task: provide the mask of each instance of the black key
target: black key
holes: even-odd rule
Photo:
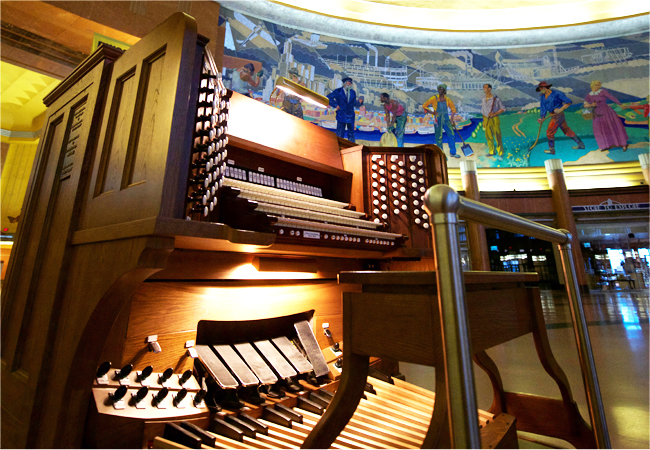
[[[276,410],[281,412],[289,417],[293,421],[299,423],[303,423],[303,416],[297,412],[290,408],[285,405],[279,403],[274,405],[274,407]]]
[[[334,395],[335,394],[325,389],[320,389],[318,392],[319,395],[323,397],[329,398],[330,400],[333,399]]]
[[[245,422],[233,415],[225,415],[225,421],[235,426],[241,430],[245,436],[255,439],[256,435],[256,430],[251,426]]]
[[[267,435],[269,431],[267,426],[256,419],[255,418],[244,413],[240,413],[238,416],[239,419],[244,422],[251,426],[259,433]]]
[[[201,448],[202,441],[198,436],[187,430],[175,423],[167,423],[165,426],[163,437],[164,438],[190,448]]]
[[[215,447],[216,438],[211,434],[207,432],[193,423],[189,422],[181,422],[180,426],[186,430],[197,436],[201,439],[202,443],[206,445],[211,447]]]
[[[209,427],[209,431],[238,441],[243,442],[244,435],[241,429],[221,419],[217,418],[213,418],[210,423]]]
[[[313,413],[321,415],[323,414],[325,408],[322,407],[318,404],[313,401],[308,399],[304,397],[298,397],[298,408],[300,408]]]
[[[325,408],[327,408],[331,400],[332,399],[328,397],[324,397],[320,395],[315,392],[310,392],[309,399],[320,405]]]
[[[292,422],[290,417],[279,411],[275,409],[268,407],[264,407],[262,418],[276,424],[284,426],[292,429]]]

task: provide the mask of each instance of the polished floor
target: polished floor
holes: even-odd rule
[[[650,448],[649,339],[649,291],[618,291],[593,291],[588,295],[583,295],[583,306],[587,322],[610,439],[613,448]],[[500,370],[506,390],[560,398],[559,390],[553,381],[543,370],[535,352],[531,334],[522,337],[488,350],[488,354],[493,358]],[[589,423],[589,418],[568,303],[566,294],[558,291],[542,291],[541,298],[550,344],[556,359],[568,377],[574,397],[585,420]],[[408,381],[433,390],[435,372],[431,368],[401,363],[400,368]],[[488,409],[492,401],[491,383],[481,369],[475,366],[478,408]],[[521,447],[534,448],[535,444],[520,439]]]

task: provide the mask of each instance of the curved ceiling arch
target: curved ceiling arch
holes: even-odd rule
[[[401,1],[391,0],[331,0],[320,2],[311,0],[221,0],[220,4],[226,8],[291,27],[322,34],[373,43],[428,48],[488,48],[504,46],[529,46],[575,42],[634,34],[649,31],[649,5],[635,0],[549,0],[544,2],[471,0],[425,2],[418,0]],[[404,19],[409,17],[431,18],[427,21],[411,22],[408,27]],[[429,28],[417,28],[417,24],[428,24]],[[481,22],[484,30],[476,26],[467,26]],[[566,23],[566,16],[572,20],[573,24]],[[550,13],[561,8],[561,14]],[[480,10],[471,7],[481,4]]]

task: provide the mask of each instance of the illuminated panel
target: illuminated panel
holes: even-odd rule
[[[564,171],[568,190],[577,189],[609,188],[637,186],[645,183],[639,162],[574,166],[564,165]],[[482,192],[525,191],[550,190],[545,168],[541,167],[531,167],[529,168],[505,168],[501,169],[479,168],[477,172],[479,188]],[[459,168],[449,168],[449,185],[454,189],[463,190],[461,176]]]

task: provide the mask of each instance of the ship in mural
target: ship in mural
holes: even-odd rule
[[[387,129],[386,116],[381,96],[384,92],[402,107],[407,119],[403,127],[403,146],[440,142],[437,135],[442,131],[442,148],[451,157],[449,130],[437,122],[438,118],[424,112],[423,104],[436,95],[439,85],[446,85],[446,95],[454,106],[447,111],[454,126],[454,148],[460,148],[461,138],[471,144],[479,167],[513,167],[542,166],[546,158],[557,157],[568,163],[596,163],[637,160],[638,154],[648,151],[648,119],[642,108],[648,103],[649,33],[595,41],[531,47],[453,50],[412,48],[354,41],[295,29],[221,8],[220,24],[225,28],[224,80],[228,86],[272,106],[283,107],[274,95],[275,78],[295,75],[302,85],[322,95],[328,95],[344,85],[343,80],[351,77],[356,96],[364,100],[354,110],[354,135],[357,142],[376,146]],[[561,92],[571,104],[563,113],[571,132],[565,135],[560,130],[552,136],[547,123],[540,124],[541,108],[540,94],[536,89],[543,82],[549,84],[551,90]],[[486,99],[486,84],[504,105],[498,116],[499,145],[495,137],[491,145],[486,141],[486,122],[492,135],[496,124],[485,120],[483,105]],[[336,112],[331,108],[326,110],[303,103],[303,118],[327,129],[337,130]],[[621,123],[626,140],[613,147],[603,140],[602,130],[612,124],[588,112],[604,111]],[[570,136],[573,132],[584,145],[582,149]],[[591,91],[595,80],[600,83],[598,92]],[[450,157],[450,165],[458,165],[459,159]]]

